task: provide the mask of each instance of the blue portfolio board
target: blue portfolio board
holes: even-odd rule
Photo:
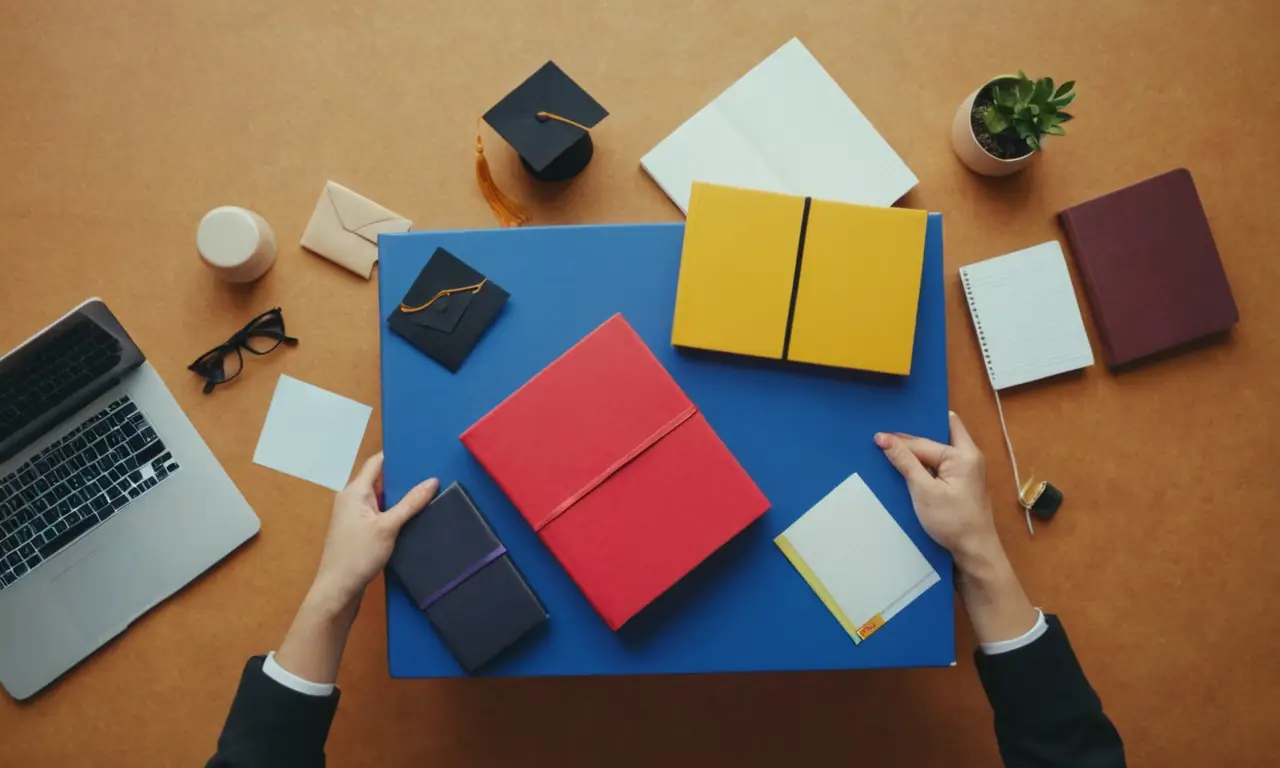
[[[949,555],[927,537],[914,515],[905,484],[872,442],[875,431],[904,431],[946,441],[948,435],[941,215],[930,214],[912,369],[906,378],[675,349],[670,342],[683,224],[585,226],[380,235],[381,372],[386,494],[389,504],[427,476],[463,485],[551,616],[542,629],[524,638],[482,670],[491,675],[634,674],[941,666],[955,661],[952,572]],[[539,538],[458,439],[463,431],[598,325],[618,311],[634,327],[773,504],[768,512],[615,633],[605,625]],[[853,472],[859,473],[943,578],[862,644],[856,645],[772,541],[774,537]],[[388,329],[386,321],[437,247],[446,249],[509,292],[511,298],[457,373],[451,373]],[[414,602],[388,577],[387,610],[390,671],[395,677],[438,677],[464,674]]]

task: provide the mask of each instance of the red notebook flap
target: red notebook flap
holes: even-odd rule
[[[463,433],[461,441],[489,472],[533,527],[543,525],[556,509],[599,480],[618,463],[692,409],[692,403],[619,313],[594,330]]]
[[[577,503],[569,513],[542,529],[543,539],[608,625],[616,630],[765,512],[770,503],[703,417],[696,414]]]

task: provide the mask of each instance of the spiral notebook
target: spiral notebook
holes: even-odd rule
[[[961,268],[960,275],[993,391],[1018,496],[1025,512],[1028,531],[1034,533],[1031,517],[1033,503],[1025,496],[1037,479],[1033,473],[1024,489],[1000,399],[1001,390],[1091,366],[1094,359],[1061,245],[1052,241]]]
[[[1045,243],[961,268],[960,276],[993,389],[1000,390],[1094,365],[1094,359],[1063,252],[1057,240]]]

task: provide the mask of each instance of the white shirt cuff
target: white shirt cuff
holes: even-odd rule
[[[335,689],[335,684],[322,684],[308,681],[286,670],[275,661],[275,652],[273,651],[268,654],[263,666],[263,673],[278,683],[288,688],[305,695],[320,697],[329,697]]]
[[[1048,626],[1043,611],[1037,608],[1039,616],[1035,625],[1021,636],[1008,640],[980,644],[980,648],[985,655],[997,655],[1013,651],[1031,644],[1046,633]]]

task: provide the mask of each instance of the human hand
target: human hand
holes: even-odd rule
[[[994,523],[986,482],[984,458],[956,413],[949,413],[951,445],[909,435],[880,433],[875,436],[876,443],[907,482],[915,511],[928,535],[951,552],[962,577],[956,584],[980,643],[994,643],[1023,636],[1041,617],[1031,604],[1003,550]]]
[[[381,452],[368,459],[354,479],[335,498],[330,525],[320,565],[308,599],[336,613],[355,611],[367,586],[386,565],[393,551],[397,535],[403,526],[432,500],[440,485],[434,477],[413,488],[396,504],[385,512],[379,510],[379,498],[382,492],[382,476],[383,456]]]
[[[914,508],[923,527],[936,542],[950,551],[963,572],[972,561],[996,559],[1003,552],[994,523],[986,481],[984,458],[956,413],[950,412],[951,445],[945,445],[928,439],[901,434],[877,433],[875,442],[907,482]]]

